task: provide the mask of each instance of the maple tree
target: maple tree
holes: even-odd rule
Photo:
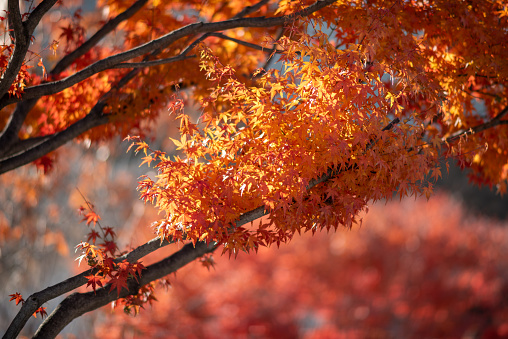
[[[119,135],[131,141],[133,150],[145,154],[142,163],[156,170],[156,175],[140,178],[138,189],[142,200],[155,206],[163,216],[153,224],[157,237],[126,254],[117,249],[112,231],[99,225],[79,247],[90,270],[25,299],[14,292],[13,301],[24,304],[5,335],[14,338],[26,322],[45,302],[87,284],[94,290],[70,295],[45,320],[34,337],[55,337],[70,320],[120,298],[129,310],[152,300],[153,282],[219,247],[232,255],[290,241],[296,233],[354,226],[369,203],[392,197],[396,190],[401,197],[432,193],[431,179],[440,177],[439,159],[452,157],[471,169],[471,179],[506,192],[508,153],[506,148],[507,100],[508,10],[503,1],[392,1],[181,1],[98,1],[103,16],[85,14],[73,7],[72,1],[59,3],[55,0],[21,3],[10,0],[4,17],[0,88],[0,175],[32,162],[44,172],[50,171],[62,145],[70,141],[99,143]],[[169,111],[178,121],[180,136],[173,140],[180,154],[175,156],[151,146],[144,140],[159,114]],[[188,243],[169,257],[146,267],[137,260],[174,241]],[[193,120],[185,110],[191,101],[201,103],[200,120]],[[91,203],[83,210],[87,224],[95,224],[100,220]]]

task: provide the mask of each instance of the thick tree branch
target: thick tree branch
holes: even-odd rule
[[[3,338],[15,338],[20,332],[27,321],[38,308],[46,302],[53,299],[70,292],[88,282],[85,276],[93,274],[93,270],[90,269],[80,274],[67,279],[59,283],[48,287],[41,291],[32,294],[24,303],[9,327]],[[166,246],[171,243],[167,241],[161,241],[158,237],[140,246],[128,253],[114,260],[118,262],[125,260],[132,263],[162,247]]]
[[[138,283],[135,279],[131,279],[128,284],[129,290],[123,289],[119,295],[114,291],[110,291],[110,286],[108,285],[94,292],[82,293],[75,293],[69,296],[61,302],[58,306],[41,325],[33,338],[55,338],[62,329],[74,319],[86,313],[106,305],[115,300],[131,295],[137,294],[140,287],[176,271],[187,264],[204,255],[215,250],[216,246],[214,243],[208,244],[200,242],[195,247],[191,244],[187,244],[181,249],[167,258],[149,266],[142,273]]]
[[[34,99],[26,101],[19,102],[14,111],[11,115],[4,129],[0,134],[0,144],[4,146],[0,150],[0,158],[6,155],[13,154],[11,150],[11,146],[19,142],[18,134],[28,113],[35,103],[37,101]]]
[[[139,68],[150,67],[159,65],[166,64],[178,61],[186,60],[187,59],[196,58],[196,55],[192,55],[188,56],[180,54],[178,56],[167,58],[156,60],[146,61],[135,63],[121,63],[116,65],[110,68],[116,69],[125,68]]]
[[[30,40],[30,35],[28,34],[24,24],[23,24],[18,0],[8,0],[8,20],[9,28],[12,32],[10,38],[14,37],[14,49],[7,66],[0,79],[0,97],[8,96],[8,90],[14,82],[23,64],[25,54],[27,53]]]
[[[69,141],[77,137],[81,134],[93,128],[107,123],[109,119],[107,115],[103,115],[102,111],[106,103],[100,100],[92,109],[88,115],[68,127],[64,130],[56,133],[41,143],[21,153],[0,161],[0,174],[4,173],[29,163],[60,147]]]
[[[233,19],[219,22],[205,23],[200,22],[191,24],[171,32],[159,38],[132,49],[98,61],[91,65],[64,79],[26,88],[22,98],[15,98],[4,95],[0,101],[0,109],[10,104],[21,101],[57,93],[100,72],[110,68],[120,63],[169,46],[174,42],[186,36],[202,33],[207,33],[242,27],[270,27],[283,25],[299,17],[305,17],[335,2],[335,0],[321,0],[296,13],[284,16],[268,18],[264,17],[244,18]]]

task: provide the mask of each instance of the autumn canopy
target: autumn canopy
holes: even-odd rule
[[[142,154],[142,164],[156,172],[138,179],[140,199],[160,210],[159,220],[153,220],[154,240],[121,257],[110,228],[90,232],[87,242],[80,243],[81,258],[91,269],[60,288],[28,298],[5,336],[14,339],[30,316],[46,301],[87,283],[94,290],[87,294],[71,294],[40,327],[35,337],[54,337],[72,319],[121,297],[128,308],[150,300],[154,282],[199,257],[218,248],[231,255],[287,242],[299,233],[353,226],[372,202],[397,196],[432,195],[432,182],[441,176],[440,161],[449,158],[470,169],[472,180],[506,193],[508,176],[508,7],[504,0],[480,1],[345,1],[269,0],[148,1],[98,0],[94,12],[79,9],[72,1],[47,0],[32,2],[9,1],[5,16],[0,18],[4,34],[0,59],[0,174],[25,166],[36,166],[41,173],[51,171],[62,145],[72,141],[84,144],[105,142],[118,136],[129,141],[133,152]],[[181,133],[171,139],[177,150],[158,150],[147,138],[160,116],[170,115]],[[136,260],[164,245],[179,241],[190,243],[170,257],[146,268]],[[90,203],[82,211],[87,224],[94,225],[100,220]],[[197,116],[191,106],[199,104]]]

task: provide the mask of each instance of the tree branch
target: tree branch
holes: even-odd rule
[[[48,287],[41,291],[35,293],[28,297],[16,316],[13,320],[3,338],[15,338],[20,332],[24,325],[36,310],[46,302],[53,299],[70,292],[75,289],[83,285],[87,282],[86,276],[94,273],[92,269],[90,269],[80,274],[67,279],[59,283]],[[162,241],[158,238],[155,238],[140,246],[128,253],[116,259],[115,262],[120,262],[124,260],[133,263],[158,249],[171,244],[166,240]]]
[[[109,121],[109,116],[101,114],[106,102],[99,101],[84,118],[79,120],[62,131],[54,134],[49,138],[45,140],[41,143],[21,153],[0,161],[0,174],[4,173],[29,163],[37,159],[54,150],[92,128],[105,124]]]
[[[26,28],[29,35],[30,36],[32,35],[35,29],[44,15],[53,7],[58,0],[43,0],[30,14],[26,22]]]
[[[28,50],[30,37],[22,21],[19,4],[19,0],[8,0],[8,17],[9,29],[12,30],[14,39],[14,50],[0,80],[0,97],[8,96],[8,91],[15,80],[24,62],[24,57]]]
[[[99,289],[95,292],[81,293],[75,293],[64,299],[50,315],[40,326],[33,338],[53,338],[68,324],[74,319],[86,313],[106,305],[111,302],[118,299],[137,294],[140,287],[176,271],[187,264],[204,255],[215,250],[217,244],[213,243],[207,245],[206,243],[198,242],[195,247],[191,244],[187,244],[181,249],[167,258],[149,266],[143,271],[139,282],[132,278],[128,283],[129,289],[123,289],[119,295],[114,291],[110,291],[110,285],[107,285],[103,288]]]
[[[298,12],[289,15],[269,18],[261,17],[232,19],[220,22],[204,23],[200,22],[191,24],[171,32],[161,37],[127,51],[114,55],[98,61],[70,76],[64,79],[26,88],[22,98],[15,98],[4,95],[0,101],[0,109],[10,104],[25,100],[52,94],[57,93],[73,85],[86,79],[95,74],[110,68],[120,63],[145,54],[155,50],[166,48],[176,41],[186,36],[202,33],[207,33],[242,27],[266,27],[279,26],[291,21],[299,17],[305,17],[335,2],[335,0],[321,0]]]
[[[115,17],[116,18],[111,19],[99,29],[96,33],[80,46],[70,53],[61,59],[49,73],[50,74],[58,74],[67,68],[70,64],[83,55],[99,42],[103,38],[112,31],[122,22],[130,18],[140,10],[149,0],[138,0],[126,10]]]
[[[209,33],[209,36],[212,36],[227,40],[229,40],[241,45],[254,49],[268,53],[281,53],[283,52],[274,48],[267,48],[256,44],[250,43],[245,41],[230,37],[222,33]]]
[[[135,63],[121,63],[116,65],[110,68],[116,69],[127,68],[137,68],[150,67],[184,60],[194,58],[196,57],[196,55],[192,55],[188,56],[181,54],[177,56],[163,59],[156,60],[146,61]]]
[[[498,115],[491,120],[485,123],[469,129],[464,131],[459,131],[455,133],[450,137],[446,138],[443,142],[445,144],[453,142],[461,138],[461,137],[470,135],[481,132],[490,128],[500,125],[508,124],[508,121],[501,120],[508,112],[508,106],[506,106]]]
[[[234,16],[234,18],[240,18],[250,14],[260,9],[263,5],[267,4],[269,0],[262,0],[260,1],[254,5],[250,6],[246,6],[244,9]]]

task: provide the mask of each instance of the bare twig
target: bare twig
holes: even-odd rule
[[[278,50],[274,48],[266,48],[262,46],[237,39],[226,35],[221,33],[210,33],[209,36],[219,37],[219,38],[232,41],[240,45],[241,45],[254,49],[268,53],[282,53],[283,51]]]
[[[174,62],[179,61],[185,60],[198,57],[195,55],[186,56],[181,54],[180,55],[173,57],[156,60],[146,61],[135,63],[121,63],[114,66],[112,68],[116,69],[125,68],[140,68],[149,67],[166,64]]]

